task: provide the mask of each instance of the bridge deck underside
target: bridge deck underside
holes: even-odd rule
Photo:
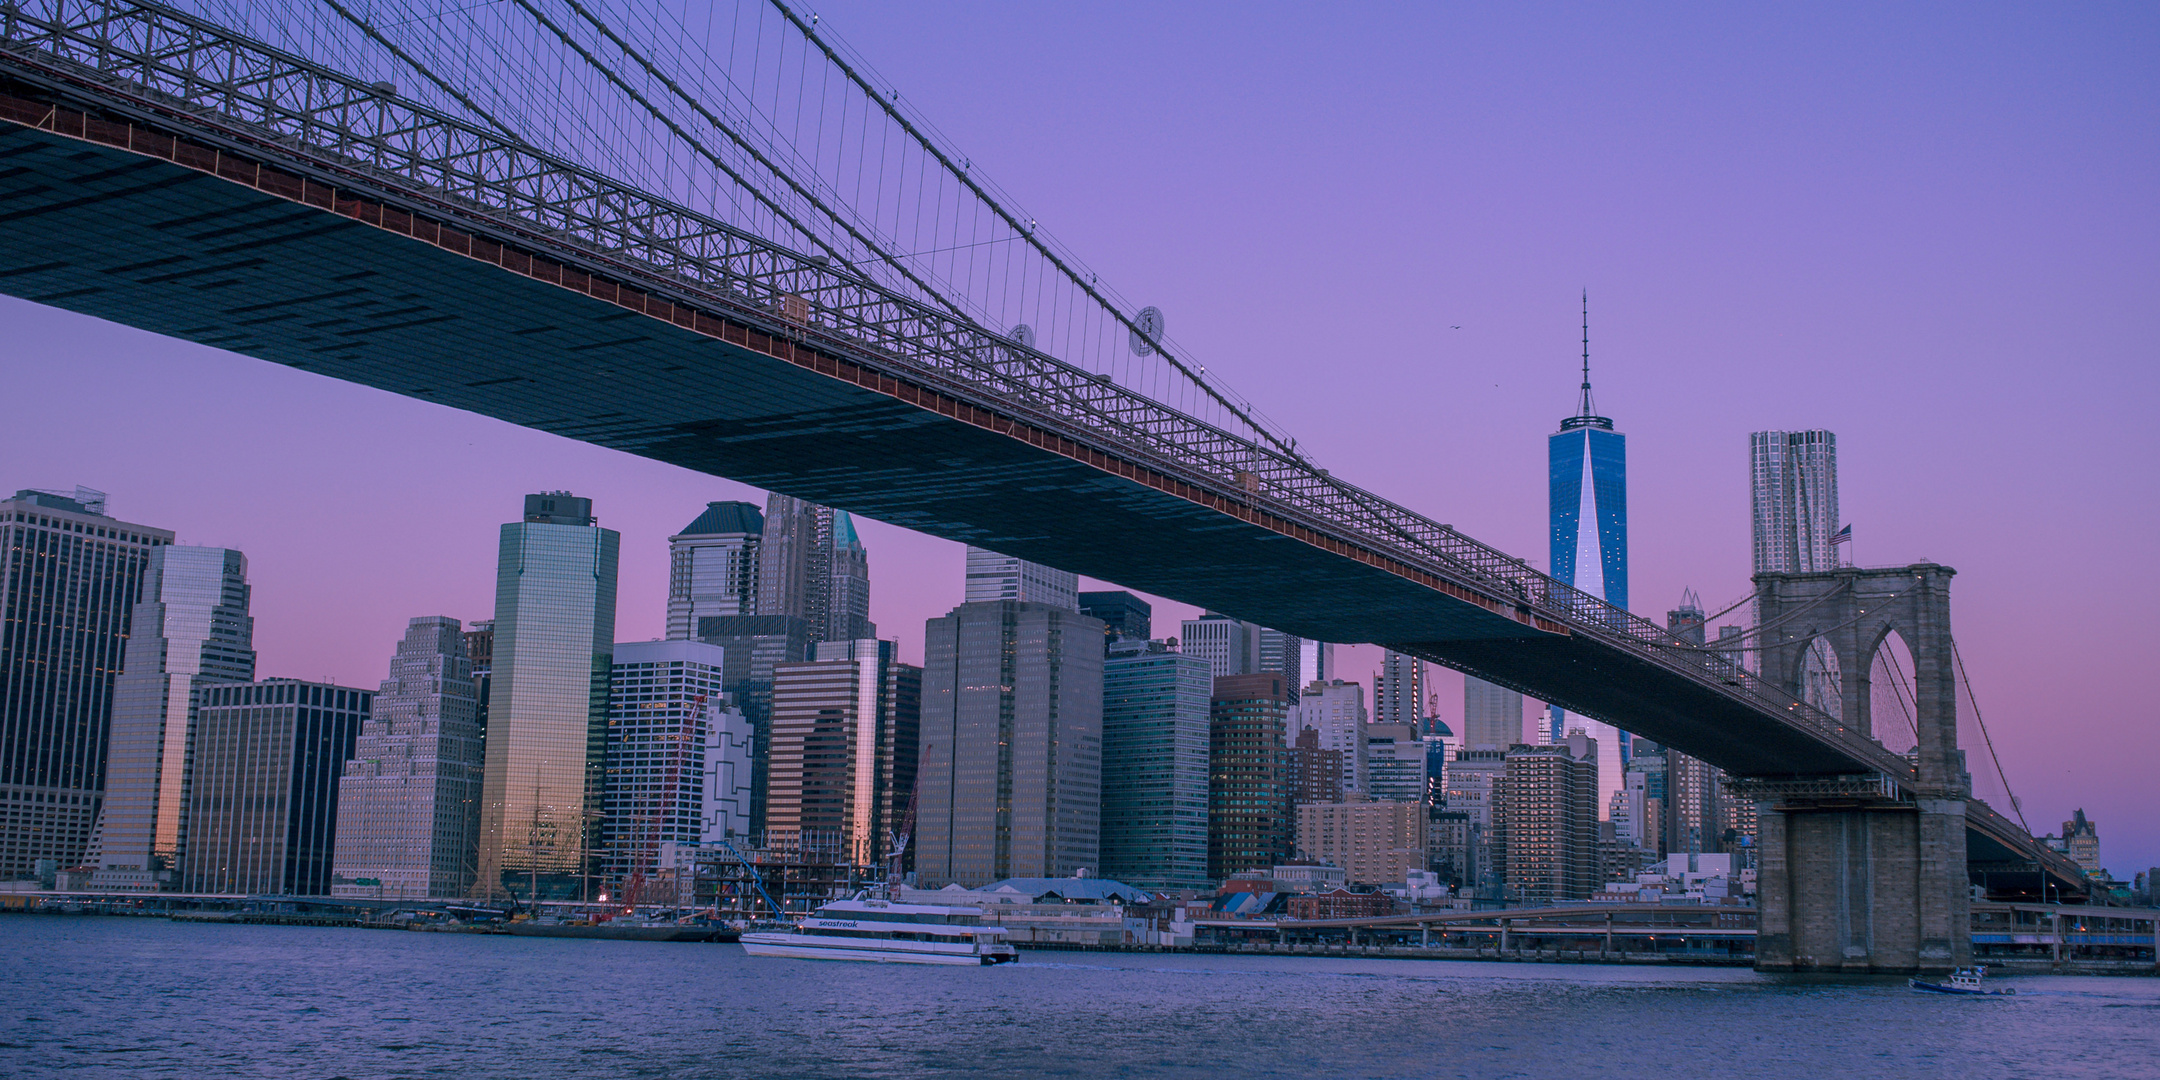
[[[852,510],[886,522],[999,550],[1323,640],[1392,643],[1679,748],[1736,774],[1778,776],[1866,771],[1865,763],[1758,708],[1589,637],[1536,632],[1509,615],[1067,456],[852,383],[360,222],[150,157],[0,122],[0,292],[449,406]]]

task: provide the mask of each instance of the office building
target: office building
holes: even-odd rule
[[[1318,731],[1306,726],[1298,732],[1291,750],[1291,801],[1293,808],[1310,803],[1335,803],[1344,801],[1342,751],[1320,746]]]
[[[1284,676],[1284,683],[1293,704],[1297,702],[1303,682],[1303,638],[1270,628],[1258,627],[1256,638],[1256,672],[1276,672]]]
[[[1428,714],[1426,696],[1427,684],[1425,663],[1415,657],[1392,650],[1384,650],[1381,670],[1377,673],[1374,690],[1373,723],[1416,725]]]
[[[1524,740],[1524,708],[1522,694],[1467,674],[1464,678],[1464,728],[1461,745],[1467,748],[1502,750]]]
[[[1275,672],[1216,677],[1210,701],[1209,800],[1209,878],[1222,881],[1237,872],[1266,868],[1287,861],[1293,849],[1290,752],[1285,737],[1291,706],[1285,677]]]
[[[1342,757],[1342,789],[1345,795],[1368,793],[1366,725],[1367,719],[1362,686],[1356,683],[1332,680],[1325,683],[1315,681],[1307,685],[1292,708],[1291,726],[1298,731],[1308,728],[1317,731],[1321,748],[1339,751]]]
[[[81,487],[67,493],[25,489],[0,502],[0,549],[6,553],[5,573],[0,575],[0,815],[0,880],[28,875],[45,859],[62,868],[84,863],[108,785],[108,743],[119,680],[143,582],[156,551],[173,542],[172,532],[108,518],[104,493]]]
[[[1103,684],[1102,623],[1067,607],[1013,600],[965,603],[926,624],[918,811],[914,837],[915,867],[923,888],[957,882],[970,888],[1013,877],[1061,877],[1099,866]]]
[[[1505,754],[1503,772],[1496,785],[1493,806],[1493,855],[1503,867],[1509,895],[1531,905],[1586,901],[1598,885],[1599,796],[1597,748],[1592,740],[1578,731],[1559,744],[1534,746],[1518,744]]]
[[[475,876],[483,755],[477,722],[476,691],[460,622],[446,616],[412,618],[391,660],[388,678],[380,684],[338,782],[332,895],[430,898],[467,896]]]
[[[1445,778],[1446,802],[1449,811],[1463,813],[1460,851],[1451,852],[1451,860],[1464,886],[1485,897],[1499,899],[1505,873],[1493,847],[1494,808],[1505,770],[1505,748],[1459,748]]]
[[[210,683],[254,680],[255,670],[246,558],[237,550],[162,545],[151,552],[134,612],[124,668],[115,689],[105,800],[92,861],[98,888],[139,889],[170,888],[188,844],[188,802],[196,760],[193,750],[201,688]]]
[[[1302,687],[1314,681],[1327,682],[1341,677],[1335,657],[1335,644],[1299,638],[1298,649],[1300,659],[1297,680],[1302,695]]]
[[[774,492],[768,498],[757,562],[758,585],[757,606],[751,614],[802,618],[810,624],[814,639],[822,636],[826,620],[831,569],[831,509]]]
[[[1236,620],[1218,613],[1207,612],[1198,618],[1181,622],[1181,647],[1185,654],[1209,663],[1212,678],[1256,673],[1259,669],[1258,624]]]
[[[572,898],[586,895],[597,864],[614,630],[620,534],[597,526],[590,501],[561,491],[526,496],[523,519],[501,526],[493,653],[476,894]]]
[[[1623,611],[1629,607],[1626,441],[1610,419],[1596,414],[1589,374],[1587,300],[1584,296],[1582,376],[1577,414],[1562,420],[1559,430],[1548,437],[1550,544],[1551,576]],[[1596,803],[1602,808],[1621,780],[1623,735],[1609,725],[1586,718],[1570,721],[1563,710],[1554,707],[1549,728],[1537,741],[1557,743],[1572,729],[1581,728],[1607,755],[1599,773],[1607,787]]]
[[[708,810],[733,804],[739,811],[747,809],[749,726],[724,693],[724,649],[696,640],[615,643],[613,651],[606,739],[601,831],[606,878],[621,885],[642,885],[660,869],[662,844],[697,845],[705,841]],[[746,814],[739,813],[730,824],[738,834],[747,828]],[[721,761],[712,760],[715,746],[723,748]],[[739,747],[730,763],[726,751]]]
[[[1101,876],[1153,891],[1211,888],[1208,870],[1209,774],[1210,742],[1209,705],[1213,680],[1204,661],[1171,649],[1158,641],[1128,640],[1112,646],[1103,674]]]
[[[670,568],[667,637],[671,640],[696,639],[701,619],[756,614],[759,584],[759,554],[765,518],[755,505],[738,501],[709,502],[705,511],[670,539]]]
[[[1367,784],[1366,793],[1372,800],[1425,803],[1427,794],[1427,764],[1425,743],[1417,733],[1417,725],[1408,723],[1368,723],[1365,727]]]
[[[1754,573],[1814,572],[1835,569],[1839,563],[1835,546],[1840,542],[1836,437],[1831,431],[1817,429],[1800,431],[1758,431],[1750,435],[1750,476]]]
[[[832,510],[825,519],[827,531],[822,539],[827,551],[828,580],[825,590],[826,609],[821,642],[847,642],[876,639],[876,625],[870,620],[870,582],[867,550],[858,537],[850,514],[843,510]]]
[[[494,622],[491,618],[469,622],[463,636],[475,688],[475,725],[484,763],[485,740],[489,713],[488,708],[492,676],[494,635]]]
[[[922,669],[898,662],[895,642],[865,639],[819,643],[815,660],[778,664],[774,674],[769,798],[765,824],[769,843],[805,850],[836,837],[843,859],[857,866],[883,866],[895,847],[895,837],[915,788],[920,745]]]
[[[2061,851],[2080,866],[2090,876],[2105,876],[2106,872],[2101,860],[2096,822],[2086,816],[2080,807],[2075,811],[2072,819],[2063,822],[2061,834]]]
[[[180,892],[327,896],[332,891],[341,776],[371,709],[373,695],[367,691],[288,679],[272,679],[256,682],[203,685],[192,752],[194,767],[186,805],[186,843],[179,862]]]
[[[1078,608],[1081,613],[1105,623],[1105,650],[1121,641],[1147,641],[1151,639],[1151,605],[1128,591],[1100,591],[1078,593]]]
[[[1075,574],[970,545],[966,551],[966,587],[964,597],[966,603],[1011,601],[1044,605],[1070,611],[1079,611],[1078,580]]]
[[[1403,882],[1408,871],[1424,871],[1428,868],[1427,809],[1422,803],[1358,800],[1329,804],[1311,804],[1298,807],[1296,845],[1300,855],[1341,867],[1351,884],[1378,885]]]
[[[806,618],[784,615],[745,615],[701,618],[698,640],[721,647],[724,653],[724,687],[749,723],[752,743],[751,833],[765,829],[769,779],[772,692],[777,665],[809,659],[818,639]]]

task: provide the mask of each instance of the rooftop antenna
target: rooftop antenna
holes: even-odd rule
[[[1582,293],[1582,373],[1580,415],[1586,419],[1595,415],[1589,371],[1588,326],[1587,317],[1587,289]]]
[[[1560,428],[1564,431],[1587,427],[1595,427],[1610,431],[1613,426],[1610,419],[1597,415],[1594,406],[1589,371],[1587,300],[1587,289],[1582,294],[1582,381],[1580,385],[1580,401],[1578,414],[1562,421]]]

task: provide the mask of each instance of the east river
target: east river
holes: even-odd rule
[[[1024,952],[1022,963],[994,968],[929,967],[749,958],[737,947],[260,926],[179,924],[149,918],[0,916],[0,1077],[430,1077],[608,1078],[803,1077],[1545,1077],[2042,1078],[2160,1076],[2160,978],[2019,977],[2017,998],[1961,999],[1912,992],[1899,980],[1781,980],[1743,970],[1274,957]]]

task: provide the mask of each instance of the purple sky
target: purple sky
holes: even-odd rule
[[[1993,738],[2037,832],[2083,808],[2099,822],[2105,860],[2120,877],[2160,862],[2160,820],[2151,793],[2160,729],[2148,685],[2160,504],[2150,446],[2160,388],[2160,12],[2149,6],[1818,8],[1442,8],[959,4],[937,9],[846,1],[818,9],[909,101],[1125,295],[1165,308],[1175,337],[1280,422],[1335,473],[1545,565],[1544,436],[1573,408],[1579,289],[1589,288],[1598,404],[1630,436],[1632,589],[1636,610],[1657,619],[1690,586],[1715,610],[1748,590],[1747,431],[1826,426],[1840,436],[1843,513],[1866,565],[1933,559],[1957,567],[1955,623]],[[262,673],[373,684],[408,616],[491,614],[495,530],[529,489],[572,488],[624,535],[620,639],[662,632],[666,538],[710,499],[758,496],[738,485],[276,366],[0,298],[8,418],[0,427],[0,485],[106,488],[118,516],[249,553]],[[867,521],[877,622],[919,658],[922,622],[960,598],[960,548]],[[1981,747],[1967,736],[1979,791],[2007,813]],[[1443,715],[1460,714],[1456,680],[1442,677]],[[1159,607],[1159,627],[1190,610]]]

